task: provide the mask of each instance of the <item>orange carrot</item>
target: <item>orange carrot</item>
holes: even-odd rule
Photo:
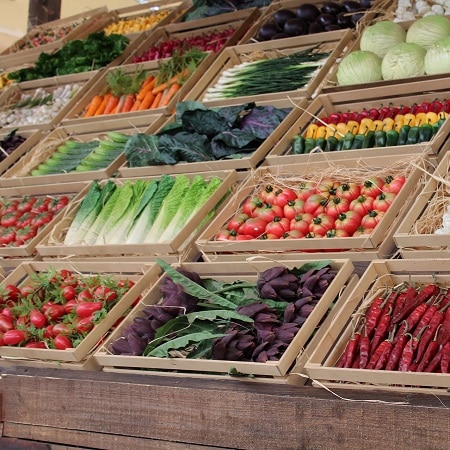
[[[163,92],[158,92],[155,96],[154,100],[150,107],[150,109],[153,109],[158,108],[160,102],[163,94]]]
[[[172,77],[168,80],[154,87],[152,91],[155,95],[156,94],[163,91],[174,83],[176,83],[183,84],[184,80],[190,73],[189,69],[186,68],[181,72],[178,73]]]
[[[111,113],[116,106],[118,105],[119,101],[120,98],[117,96],[112,94],[105,108],[104,113],[105,114],[111,114]]]
[[[168,85],[167,81],[156,86],[152,89],[152,93],[155,95],[159,93],[164,91],[168,86]]]
[[[85,113],[84,117],[92,117],[101,104],[103,100],[103,96],[99,95],[95,95],[89,103]]]
[[[167,91],[164,91],[164,94],[158,107],[162,107],[167,106],[176,93],[180,90],[181,86],[181,84],[174,82]]]
[[[135,94],[134,94],[131,93],[126,95],[125,100],[123,104],[123,106],[120,112],[129,112],[133,106],[136,100]]]
[[[142,101],[139,107],[139,110],[145,110],[150,108],[156,96],[150,91],[149,91]]]
[[[108,93],[103,96],[103,100],[101,104],[97,109],[94,115],[95,116],[101,115],[103,114],[109,99],[112,94],[110,93]]]
[[[156,78],[152,78],[154,79],[148,83],[143,85],[137,95],[137,99],[142,100],[145,98],[146,94],[154,88],[156,82]]]
[[[142,87],[146,86],[148,84],[154,80],[155,78],[153,74],[149,74],[146,78],[142,84]]]
[[[127,97],[127,94],[122,94],[119,98],[119,102],[115,111],[113,112],[116,113],[120,113],[122,112],[126,97]]]
[[[130,111],[135,111],[139,110],[139,108],[142,102],[140,101],[142,100],[136,99]]]

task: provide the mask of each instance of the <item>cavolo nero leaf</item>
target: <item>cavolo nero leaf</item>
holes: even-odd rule
[[[283,111],[272,106],[262,107],[257,106],[244,117],[241,122],[241,130],[251,133],[253,136],[259,139],[267,139],[278,125],[283,121],[287,114],[286,111],[283,115]]]
[[[256,140],[254,135],[248,132],[237,129],[232,130],[221,133],[213,138],[211,144],[211,150],[215,159],[220,159],[228,157],[239,152],[252,152],[260,145],[261,141]]]
[[[142,133],[138,133],[130,137],[125,146],[124,151],[129,167],[140,167],[154,165],[175,164],[177,161],[169,152],[161,152],[158,145],[159,137],[155,135],[149,135]]]
[[[161,154],[170,155],[174,158],[175,161],[196,162],[209,161],[214,159],[211,156],[210,145],[209,138],[205,135],[201,135],[196,133],[180,132],[173,136],[169,135],[161,135],[159,138],[159,149]]]

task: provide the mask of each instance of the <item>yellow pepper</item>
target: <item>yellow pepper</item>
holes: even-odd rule
[[[325,139],[327,139],[331,136],[335,136],[336,132],[336,125],[331,123],[326,125],[326,132]]]
[[[405,125],[414,126],[416,119],[416,118],[415,114],[409,113],[408,113],[404,115],[404,123]]]
[[[374,131],[382,130],[384,125],[382,120],[374,120],[373,122],[374,128],[373,132]]]
[[[438,113],[438,117],[439,121],[441,119],[447,119],[449,115],[447,112],[443,111]]]
[[[397,114],[394,118],[394,124],[393,129],[398,132],[399,132],[402,127],[405,123],[404,118],[406,117],[402,114]]]
[[[344,137],[347,133],[349,131],[348,124],[343,122],[339,122],[336,126],[336,136],[338,139]]]
[[[323,125],[318,127],[314,136],[314,139],[323,138],[325,138],[327,134],[327,126]]]
[[[439,119],[438,114],[432,111],[430,111],[426,113],[426,119],[428,124],[432,125],[438,121]]]
[[[427,123],[427,117],[426,113],[420,112],[416,114],[415,119],[414,125],[416,126],[420,126]]]
[[[354,134],[357,134],[360,126],[359,122],[353,120],[349,120],[347,123],[348,131]]]
[[[387,132],[387,131],[391,131],[394,127],[394,119],[388,117],[384,119],[383,120],[383,130]]]
[[[318,125],[314,123],[311,123],[308,127],[304,136],[306,138],[315,138],[316,133],[318,128]]]
[[[360,123],[358,134],[365,134],[369,131],[373,131],[374,129],[374,127],[373,120],[369,118],[363,118]]]

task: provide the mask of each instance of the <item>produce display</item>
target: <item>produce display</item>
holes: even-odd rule
[[[409,21],[429,15],[450,15],[450,3],[446,0],[398,0],[396,6],[394,13],[394,21],[399,22]]]
[[[50,88],[37,88],[31,92],[23,92],[18,99],[15,97],[11,97],[11,101],[0,107],[0,127],[35,125],[51,122],[79,91],[82,86],[78,83],[74,83]]]
[[[284,56],[272,56],[258,51],[253,60],[240,63],[223,72],[215,84],[207,89],[202,100],[207,101],[287,91],[299,89],[306,86],[316,73],[319,68],[325,63],[331,51],[321,50],[319,46],[309,48]]]
[[[16,71],[8,73],[9,79],[18,82],[27,81],[56,76],[97,70],[107,65],[122,54],[129,43],[129,39],[126,36],[114,34],[107,36],[101,31],[90,34],[87,38],[78,40],[71,41],[64,45],[58,50],[52,53],[41,52],[37,60],[32,67],[20,69]]]
[[[406,29],[396,22],[385,20],[378,22],[366,27],[362,30],[360,41],[360,48],[349,53],[339,62],[336,74],[338,85],[343,86],[385,80],[392,80],[430,75],[450,73],[450,20],[446,17],[438,15],[429,15],[416,20]]]
[[[237,11],[249,8],[262,8],[271,4],[272,0],[230,0],[226,2],[218,0],[209,0],[206,2],[202,0],[192,0],[192,6],[182,19],[184,21],[189,21],[204,18]]]
[[[19,133],[17,133],[18,129],[14,129],[6,135],[0,139],[0,161],[3,161],[5,159],[27,139]]]
[[[292,154],[298,154],[309,153],[317,148],[323,151],[336,151],[369,148],[376,148],[403,145],[412,145],[430,141],[446,121],[450,110],[450,100],[446,99],[442,100],[437,99],[432,102],[423,102],[419,104],[395,106],[393,105],[367,109],[360,111],[337,112],[330,115],[321,117],[315,122],[310,124],[304,132],[294,136],[292,143]]]
[[[70,197],[66,195],[44,196],[36,196],[30,195],[22,197],[0,197],[0,247],[15,247],[24,245],[38,234],[41,229],[51,222],[57,213],[61,210],[69,203]]]
[[[201,175],[196,175],[192,180],[184,175],[171,176],[164,175],[159,178],[147,181],[139,180],[134,181],[128,180],[121,183],[117,183],[110,179],[103,184],[94,181],[79,207],[64,238],[64,245],[124,244],[143,243],[156,243],[172,240],[212,195],[221,184],[221,180],[215,176],[207,182]],[[210,215],[215,214],[212,208]],[[209,219],[205,216],[204,221]]]
[[[34,273],[20,285],[8,284],[2,287],[1,297],[0,330],[2,336],[0,340],[0,346],[14,346],[26,348],[64,350],[77,347],[95,326],[103,320],[108,313],[134,285],[133,281],[127,278],[116,278],[110,275],[98,273],[84,274],[67,269],[57,270],[50,268],[48,270]]]
[[[408,372],[450,373],[450,298],[447,287],[436,284],[405,283],[395,288],[388,288],[374,298],[361,314],[355,325],[355,331],[347,343],[344,351],[337,362],[336,367]]]
[[[319,179],[313,177],[309,180],[305,177],[303,181],[289,183],[281,179],[276,184],[263,181],[223,226],[213,238],[217,241],[240,240],[265,240],[322,238],[327,239],[352,237],[371,233],[376,228],[402,188],[406,180],[405,176],[398,173],[382,177],[368,174],[364,180],[354,170],[353,180],[337,175],[333,177],[325,175]]]
[[[183,85],[196,69],[202,60],[206,57],[207,53],[195,48],[183,53],[175,52],[171,58],[159,63],[159,69],[154,71],[145,71],[137,68],[134,74],[126,74],[119,68],[108,73],[106,79],[107,88],[105,93],[96,94],[88,104],[82,117],[89,117],[110,114],[114,114],[160,108],[168,106]]]
[[[155,9],[147,13],[131,17],[122,18],[104,28],[105,35],[115,34],[124,35],[143,32],[154,28],[164,19],[169,15],[170,11],[168,10],[163,10]]]
[[[154,165],[168,164],[172,165],[181,162],[194,162],[241,158],[254,152],[285,118],[289,112],[289,108],[282,109],[271,106],[258,106],[254,103],[235,106],[215,108],[209,108],[199,102],[191,101],[177,103],[175,121],[168,124],[155,134],[149,135],[142,133],[134,134],[125,147],[125,155],[129,167],[140,167]]]
[[[232,27],[219,31],[213,31],[205,32],[188,37],[180,38],[175,38],[167,40],[163,40],[152,45],[139,55],[136,54],[133,58],[134,63],[157,60],[164,58],[169,58],[173,56],[174,52],[182,53],[195,47],[204,51],[211,51],[217,53],[224,47],[231,36],[235,33],[235,29]]]
[[[341,29],[354,28],[371,6],[371,0],[362,0],[358,1],[350,0],[344,0],[342,1],[327,1],[322,4],[304,3],[299,1],[296,9],[290,9],[283,7],[276,11],[269,20],[259,27],[256,37],[256,41],[264,41],[318,33],[337,30]]]
[[[20,169],[14,173],[14,177],[35,176],[40,176],[97,170],[105,168],[109,165],[124,151],[125,145],[130,136],[119,132],[107,132],[104,138],[94,139],[85,142],[75,138],[59,139],[54,138],[41,141],[33,148],[34,157],[22,163]]]
[[[109,349],[115,355],[138,355],[163,358],[174,357],[263,362],[278,361],[299,330],[308,318],[336,275],[326,261],[311,262],[292,269],[281,266],[275,266],[260,273],[255,282],[244,281],[224,282],[214,278],[202,278],[195,272],[173,268],[162,261],[158,260],[165,273],[160,289],[163,297],[158,304],[146,306],[123,328],[123,335],[110,344]]]

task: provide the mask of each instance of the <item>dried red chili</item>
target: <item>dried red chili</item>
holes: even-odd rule
[[[374,353],[377,348],[380,344],[387,336],[389,332],[389,326],[391,322],[392,316],[391,318],[392,306],[388,312],[383,315],[380,320],[376,328],[375,333],[371,341],[370,353]]]
[[[368,362],[370,357],[370,339],[367,333],[366,327],[364,327],[363,332],[361,335],[359,345],[359,368],[363,369],[366,368]]]
[[[444,319],[442,323],[442,327],[438,336],[437,340],[440,345],[444,345],[448,342],[450,341],[450,308],[447,308],[446,310]]]
[[[442,355],[440,363],[440,366],[441,372],[446,374],[450,373],[450,342],[447,342],[443,347]]]
[[[439,345],[437,339],[438,334],[441,326],[439,326],[432,341],[430,342],[423,355],[420,361],[416,358],[418,361],[418,365],[416,371],[419,372],[423,372],[427,366],[434,357],[438,351],[439,349]]]
[[[405,346],[408,341],[409,335],[405,329],[400,336],[397,331],[394,338],[394,344],[388,359],[385,370],[397,370],[398,366],[403,350]]]
[[[382,313],[383,309],[383,304],[386,298],[382,296],[377,296],[372,302],[370,306],[367,310],[365,314],[365,322],[366,332],[369,337],[371,337],[374,330]]]

